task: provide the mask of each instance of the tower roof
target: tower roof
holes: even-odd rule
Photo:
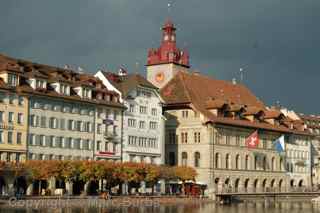
[[[151,65],[164,64],[172,63],[186,67],[189,67],[189,55],[188,51],[184,50],[178,48],[176,44],[176,29],[171,19],[168,18],[164,24],[162,28],[162,38],[160,47],[156,49],[149,49],[148,54],[147,65]]]

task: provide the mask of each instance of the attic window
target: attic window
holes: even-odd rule
[[[91,97],[90,92],[91,94],[91,90],[87,88],[83,88],[83,98],[90,98]]]
[[[8,84],[11,86],[17,86],[18,82],[18,76],[15,74],[9,73],[8,76]]]
[[[46,87],[46,83],[45,80],[41,80],[37,79],[36,82],[36,88],[43,89],[47,88]]]

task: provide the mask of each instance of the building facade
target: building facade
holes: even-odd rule
[[[122,118],[124,107],[120,102],[120,98],[117,93],[107,90],[100,80],[91,75],[78,73],[71,70],[63,69],[34,63],[22,60],[10,58],[6,56],[0,56],[2,66],[9,64],[17,68],[10,72],[14,75],[15,83],[12,87],[17,91],[16,95],[21,93],[25,95],[12,102],[18,106],[25,106],[23,119],[17,111],[17,124],[21,120],[25,122],[25,131],[22,135],[25,149],[28,153],[28,159],[47,160],[53,159],[68,160],[102,159],[121,160]],[[108,117],[102,117],[103,112],[108,112]],[[5,74],[2,78],[6,84]],[[5,68],[2,73],[7,73]],[[21,98],[26,96],[25,100]]]
[[[311,153],[312,151],[312,163],[311,161],[312,169],[312,179],[314,187],[320,187],[320,116],[314,115],[310,115],[300,114],[300,116],[308,132],[314,136],[312,140]]]
[[[123,161],[128,162],[141,162],[159,164],[164,164],[164,122],[162,114],[162,108],[161,99],[158,92],[158,89],[155,87],[143,77],[137,74],[125,75],[121,75],[110,73],[102,73],[98,74],[103,82],[108,81],[116,88],[115,91],[120,91],[123,99],[123,102],[127,109],[124,113],[124,117],[123,130],[124,134],[123,145]]]
[[[26,159],[27,144],[28,116],[28,100],[27,95],[17,90],[16,87],[19,83],[19,76],[21,72],[19,67],[12,63],[5,63],[0,60],[0,129],[0,157],[1,161],[14,162],[25,161]]]
[[[198,171],[197,183],[208,185],[208,193],[211,194],[224,191],[260,192],[265,191],[281,191],[294,190],[297,185],[302,189],[311,185],[310,166],[310,134],[306,133],[296,122],[284,115],[281,111],[267,107],[243,85],[215,79],[205,76],[197,72],[192,72],[185,60],[180,59],[174,39],[168,40],[168,34],[174,35],[175,28],[169,20],[163,27],[163,36],[161,45],[159,49],[149,51],[147,64],[148,80],[161,89],[160,94],[164,101],[163,109],[166,119],[166,164],[192,166]],[[281,136],[285,136],[288,149],[300,152],[298,157],[276,150],[273,142]],[[258,146],[249,149],[245,141],[256,130],[260,141]],[[297,161],[299,165],[293,170],[288,169],[292,164],[296,165]]]

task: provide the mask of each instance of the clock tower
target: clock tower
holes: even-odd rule
[[[149,49],[148,54],[147,65],[147,79],[157,87],[161,89],[164,86],[175,76],[177,72],[182,71],[188,71],[189,67],[189,54],[186,50],[182,50],[176,47],[176,29],[174,25],[169,18],[165,23],[162,28],[162,38],[160,47],[156,49]]]

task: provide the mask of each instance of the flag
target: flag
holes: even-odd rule
[[[259,142],[258,132],[257,130],[249,136],[245,141],[246,146],[249,148],[256,148],[258,146]]]
[[[273,142],[273,146],[274,145],[277,152],[280,153],[284,152],[285,151],[285,147],[284,136],[283,134],[282,136],[278,138],[278,139]]]

